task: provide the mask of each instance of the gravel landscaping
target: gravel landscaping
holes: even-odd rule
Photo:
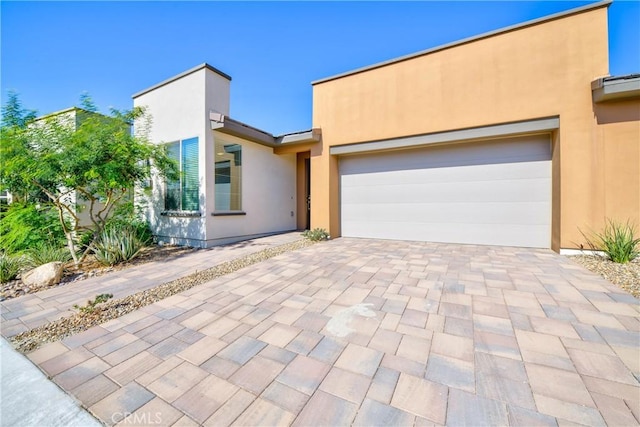
[[[594,255],[580,255],[569,257],[574,261],[592,272],[600,275],[609,281],[631,294],[636,298],[640,298],[640,257],[628,263],[624,264],[616,263],[602,256]]]
[[[69,336],[79,333],[97,325],[122,316],[138,309],[207,282],[211,280],[284,253],[313,245],[315,242],[304,239],[287,244],[263,250],[213,267],[129,296],[124,298],[108,301],[99,305],[92,311],[80,311],[72,316],[63,318],[22,333],[10,339],[16,349],[24,353],[34,351],[43,344],[61,340]]]

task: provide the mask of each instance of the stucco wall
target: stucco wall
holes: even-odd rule
[[[296,154],[275,155],[272,148],[267,147],[228,135],[212,132],[214,138],[218,138],[226,142],[240,144],[242,148],[242,210],[247,215],[219,216],[211,216],[214,211],[214,199],[211,200],[211,209],[206,213],[210,216],[207,222],[207,236],[210,244],[218,240],[224,241],[230,237],[248,236],[294,230],[296,229]],[[210,161],[210,168],[213,169],[213,155]]]
[[[213,190],[207,184],[207,179],[212,179],[211,162],[206,161],[213,158],[212,139],[208,117],[210,108],[228,115],[229,101],[229,81],[206,68],[202,68],[196,71],[134,98],[134,106],[145,106],[151,120],[149,138],[154,143],[159,144],[198,137],[200,188],[200,217],[181,217],[160,215],[164,208],[164,181],[158,177],[154,179],[151,197],[147,199],[147,215],[154,233],[159,236],[172,237],[168,241],[199,246],[207,240],[206,231],[206,214],[208,209],[205,196]]]
[[[597,146],[598,167],[594,168],[602,191],[602,203],[597,206],[598,210],[594,214],[593,222],[599,229],[603,217],[610,218],[620,221],[632,220],[640,228],[640,99],[595,104],[594,108],[597,123],[595,127]]]
[[[606,125],[606,130],[595,121],[590,84],[595,78],[608,74],[607,8],[600,7],[571,15],[488,37],[366,71],[315,84],[313,95],[313,127],[322,127],[324,147],[312,151],[312,227],[328,228],[333,236],[339,235],[338,168],[337,159],[329,155],[330,146],[497,124],[553,116],[560,116],[560,129],[555,136],[554,162],[560,162],[559,173],[554,173],[554,192],[560,225],[553,228],[558,235],[553,237],[563,247],[573,247],[581,241],[579,228],[598,227],[606,216],[631,216],[638,220],[637,203],[632,196],[627,209],[615,202],[621,193],[640,193],[637,179],[629,179],[620,190],[617,170],[602,160],[603,155],[624,165],[619,168],[631,175],[638,167],[638,137],[633,138],[633,124]],[[614,134],[626,134],[629,140],[623,148],[605,145],[604,138],[615,138]]]

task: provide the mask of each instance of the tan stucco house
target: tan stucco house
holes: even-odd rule
[[[133,96],[135,105],[146,105],[153,118],[152,140],[168,144],[185,169],[182,182],[156,182],[148,216],[161,240],[198,246],[205,246],[293,229],[324,228],[334,237],[340,236],[551,248],[579,248],[584,241],[581,231],[598,230],[610,219],[640,223],[640,75],[609,76],[607,12],[609,0],[391,60],[313,82],[313,129],[277,137],[228,117],[230,77],[206,63]]]

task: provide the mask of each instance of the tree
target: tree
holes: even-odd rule
[[[3,129],[10,129],[16,127],[21,129],[36,118],[36,112],[32,110],[27,110],[23,108],[17,93],[9,90],[7,103],[2,108],[2,123]]]
[[[13,112],[9,120],[3,120],[0,154],[0,186],[27,199],[37,198],[39,193],[44,195],[55,207],[66,238],[69,250],[76,264],[80,263],[92,249],[93,245],[105,226],[115,206],[130,194],[137,184],[149,179],[153,169],[161,175],[176,175],[176,165],[166,154],[163,147],[151,144],[143,134],[132,135],[130,128],[133,121],[145,119],[143,108],[136,108],[126,111],[112,110],[109,116],[85,109],[78,108],[71,110],[75,114],[63,113],[34,120],[26,116],[27,112],[21,109],[19,101],[16,95],[4,110]],[[75,204],[73,195],[82,197],[88,204],[87,213],[90,220],[90,225],[81,224]],[[90,242],[82,254],[77,254],[77,238],[90,231]],[[82,99],[82,105],[95,110],[90,98],[85,95]]]

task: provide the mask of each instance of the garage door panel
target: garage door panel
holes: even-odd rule
[[[341,162],[342,187],[380,185],[389,184],[404,185],[417,182],[441,183],[452,182],[459,183],[464,182],[491,181],[511,179],[516,180],[520,179],[549,178],[550,161],[539,161],[524,163],[511,163],[484,165],[460,166],[449,168],[439,168],[413,169],[401,171],[387,171],[356,173],[342,173],[343,165],[357,163],[359,159],[344,158]]]
[[[366,163],[358,162],[346,162],[341,168],[341,174],[355,174],[388,171],[423,169],[440,169],[453,167],[510,163],[526,163],[538,161],[548,161],[551,157],[550,145],[547,138],[547,144],[540,144],[540,136],[530,136],[501,139],[497,141],[479,142],[460,144],[452,144],[428,148],[429,156],[413,155],[417,150],[406,150],[360,155],[358,159],[367,158]]]
[[[484,142],[384,153],[351,156],[340,158],[341,212],[342,236],[428,241],[504,245],[549,248],[551,237],[551,158],[549,137],[539,135]]]
[[[548,247],[549,238],[547,237],[548,229],[547,225],[529,225],[495,224],[491,226],[484,224],[459,224],[453,228],[448,227],[448,223],[418,223],[380,222],[370,223],[357,221],[359,222],[342,224],[351,230],[350,237],[372,238],[398,240],[425,241],[470,244],[478,244],[527,247]]]
[[[390,222],[388,218],[393,218],[393,222],[401,223],[405,222],[426,224],[431,223],[443,224],[448,223],[455,227],[461,224],[484,224],[543,225],[547,223],[536,214],[540,210],[550,210],[550,204],[546,202],[531,202],[515,204],[499,203],[485,203],[408,203],[392,205],[386,204],[364,204],[344,205],[344,218],[361,218],[369,222]]]
[[[368,203],[375,202],[392,204],[403,203],[410,203],[418,201],[451,202],[516,202],[547,201],[549,189],[551,183],[549,178],[539,178],[523,180],[466,182],[464,186],[457,183],[425,183],[421,182],[404,184],[383,184],[372,186],[361,185],[357,186],[343,186],[343,205]],[[379,198],[380,192],[389,196],[383,200]]]

